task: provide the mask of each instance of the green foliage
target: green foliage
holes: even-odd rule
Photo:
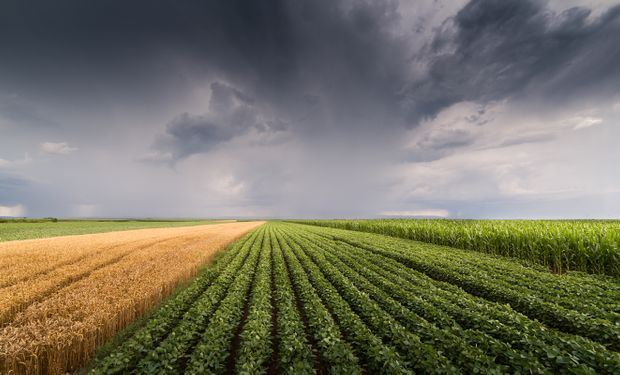
[[[264,228],[260,230],[260,243],[256,242],[250,255],[251,259],[247,261],[246,265],[237,276],[227,295],[222,301],[220,305],[211,318],[209,324],[203,333],[190,358],[186,373],[191,374],[220,374],[225,372],[228,359],[237,327],[242,323],[243,312],[249,291],[257,273],[259,277],[264,273],[269,260],[262,244],[264,240]],[[259,272],[250,272],[257,270]]]
[[[477,251],[520,259],[545,266],[557,273],[577,271],[615,276],[620,276],[620,221],[568,220],[562,221],[540,220],[465,220],[401,219],[384,219],[382,220],[298,220],[293,222],[351,230],[374,233]]]
[[[504,373],[508,369],[494,363],[494,356],[488,356],[475,345],[471,345],[463,340],[464,332],[455,335],[449,330],[443,330],[431,324],[405,307],[382,289],[377,287],[372,282],[360,275],[361,269],[357,265],[350,267],[345,263],[340,261],[336,255],[316,245],[320,244],[329,249],[329,242],[318,236],[313,236],[310,241],[300,237],[300,242],[304,248],[315,250],[307,252],[320,268],[327,271],[332,278],[341,280],[335,282],[350,290],[356,306],[374,306],[377,311],[380,305],[385,312],[377,312],[378,316],[388,312],[398,323],[392,322],[398,326],[399,322],[404,327],[400,329],[396,328],[396,332],[411,331],[418,335],[421,342],[434,345],[457,366],[468,373],[475,373],[484,368],[486,372],[499,373]],[[534,373],[538,368],[526,368],[527,372]],[[422,370],[428,368],[430,364],[424,363]],[[350,281],[350,283],[344,283],[344,279]],[[385,317],[386,321],[390,321],[390,317]],[[382,327],[377,328],[382,331]]]
[[[381,339],[374,334],[351,309],[339,294],[335,287],[323,278],[315,267],[310,266],[309,259],[299,252],[296,243],[289,247],[287,243],[285,247],[289,262],[303,267],[309,280],[323,301],[335,317],[344,333],[356,351],[356,355],[361,359],[372,373],[395,374],[411,373],[406,368],[406,362],[395,349],[382,343]],[[413,352],[412,356],[420,353]]]
[[[251,294],[251,299],[249,303],[249,310],[246,322],[240,335],[240,345],[236,362],[236,372],[240,374],[264,374],[267,372],[272,349],[271,341],[272,319],[271,290],[272,265],[271,264],[271,237],[267,234],[263,239],[260,262],[255,274],[255,279]]]
[[[281,250],[276,237],[274,231],[270,231],[270,240],[273,248],[272,253],[272,259],[274,278],[274,282],[276,286],[274,293],[277,307],[277,334],[279,338],[278,359],[277,371],[283,374],[316,374],[316,370],[313,366],[314,360],[311,347],[306,337],[304,324],[300,314],[296,307],[296,300],[285,264],[281,254]]]
[[[114,373],[267,374],[271,369],[283,374],[405,374],[409,373],[526,374],[572,373],[577,374],[620,374],[620,284],[614,279],[580,273],[555,274],[505,258],[375,234],[287,223],[268,223],[239,241],[181,292],[156,311],[144,325],[95,366],[95,373]]]
[[[289,270],[292,283],[308,320],[308,324],[320,353],[326,372],[330,374],[361,374],[358,357],[354,353],[350,344],[346,342],[339,328],[328,310],[307,277],[302,266],[292,254],[288,245],[279,233],[277,237],[280,250],[279,259],[283,259]]]
[[[543,292],[539,296],[529,288],[516,284],[502,283],[500,272],[488,273],[480,270],[477,265],[485,261],[475,260],[472,265],[462,253],[460,258],[450,257],[438,252],[432,247],[417,246],[415,251],[407,251],[404,247],[382,244],[376,247],[374,243],[361,244],[367,250],[395,260],[435,279],[459,286],[469,293],[496,302],[509,304],[514,309],[530,317],[538,320],[550,326],[569,333],[577,333],[610,346],[613,350],[620,350],[620,325],[616,324],[620,316],[614,311],[607,311],[603,314],[612,317],[614,321],[592,318],[601,309],[597,308],[584,312],[568,309],[557,303],[550,302]],[[574,305],[583,304],[583,300],[573,296],[567,296],[564,303]],[[506,271],[515,270],[508,261]],[[611,284],[611,288],[618,290],[618,285]],[[360,244],[355,240],[350,239],[351,244]],[[620,294],[616,294],[617,302]]]

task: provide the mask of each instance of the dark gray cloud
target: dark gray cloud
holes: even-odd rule
[[[173,1],[139,1],[133,2],[113,1],[98,5],[71,0],[63,0],[54,4],[42,2],[34,6],[17,1],[2,2],[0,6],[0,44],[4,45],[0,73],[3,86],[25,89],[35,93],[55,91],[57,95],[75,98],[87,92],[90,99],[103,100],[114,91],[123,100],[139,95],[154,96],[160,91],[189,84],[179,71],[190,64],[193,72],[198,74],[208,70],[226,69],[237,72],[259,71],[273,75],[281,70],[274,60],[289,61],[286,57],[287,31],[281,2],[262,3],[238,1],[177,2]],[[277,46],[281,47],[273,58],[268,58]],[[30,76],[26,86],[22,81],[25,76]]]
[[[132,102],[154,97],[170,98],[165,93],[181,92],[203,77],[225,80],[254,98],[259,98],[294,126],[356,128],[398,125],[415,126],[421,118],[432,116],[451,104],[464,100],[485,101],[533,93],[553,98],[565,98],[582,91],[603,92],[613,89],[620,83],[620,44],[615,36],[620,34],[620,6],[610,9],[595,20],[588,19],[590,12],[587,8],[572,8],[555,15],[539,0],[472,0],[438,30],[432,42],[421,50],[413,50],[407,40],[415,37],[415,33],[394,33],[395,25],[403,24],[414,30],[412,20],[403,19],[396,1],[284,1],[256,2],[239,0],[223,1],[115,1],[94,5],[75,0],[64,0],[32,6],[21,1],[9,0],[0,4],[0,43],[3,47],[0,82],[6,88],[15,88],[35,96],[45,93],[56,99]],[[412,78],[411,66],[416,63],[428,64],[424,75]]]
[[[590,9],[575,6],[558,14],[551,13],[543,1],[529,0],[472,0],[452,18],[446,21],[428,48],[427,53],[418,57],[429,63],[429,70],[421,79],[410,86],[405,104],[414,123],[421,117],[432,116],[442,109],[456,102],[467,100],[483,102],[511,97],[532,95],[537,99],[544,98],[545,102],[583,97],[586,93],[604,96],[610,93],[615,93],[620,82],[620,44],[617,39],[620,34],[620,5],[613,7],[595,19],[589,19]]]
[[[0,158],[13,160],[28,151],[34,160],[11,169],[39,182],[22,188],[0,181],[0,201],[24,203],[30,213],[80,212],[67,207],[97,206],[104,214],[201,215],[209,208],[231,215],[251,211],[258,215],[307,216],[372,215],[387,209],[392,211],[427,210],[424,201],[450,211],[472,191],[491,196],[556,190],[566,171],[546,180],[537,166],[565,167],[553,153],[580,148],[581,139],[597,145],[579,167],[579,181],[597,181],[592,187],[574,184],[573,190],[614,190],[617,184],[605,163],[620,160],[598,144],[615,138],[608,126],[616,115],[610,104],[620,82],[620,6],[591,12],[586,8],[561,9],[560,0],[552,12],[546,0],[387,0],[284,0],[262,1],[238,0],[151,0],[88,2],[77,0],[39,1],[4,0],[0,4]],[[65,144],[80,151],[57,158],[41,151],[42,144]],[[568,118],[599,118],[599,122],[560,126]],[[520,113],[529,114],[531,126],[521,126]],[[439,194],[453,201],[439,205]],[[513,165],[518,154],[525,168]],[[574,0],[588,6],[593,0]],[[486,109],[497,108],[497,116]]]
[[[148,161],[166,161],[174,163],[179,160],[195,154],[208,152],[219,144],[227,142],[252,130],[262,133],[282,131],[286,129],[286,124],[279,120],[265,117],[255,105],[255,100],[250,96],[236,88],[219,82],[215,82],[210,85],[211,95],[207,113],[202,115],[195,115],[184,113],[173,119],[166,127],[165,133],[159,137],[153,146],[155,153],[147,155],[144,159]]]
[[[405,50],[397,45],[386,29],[398,16],[394,1],[316,2],[307,0],[294,2],[281,0],[260,2],[238,0],[224,1],[113,1],[95,5],[75,0],[62,0],[53,4],[43,2],[34,6],[10,0],[0,4],[0,43],[3,47],[0,81],[4,88],[25,91],[34,96],[46,94],[53,97],[106,102],[111,100],[135,102],[137,97],[148,98],[190,86],[202,75],[223,78],[253,95],[271,101],[278,109],[297,119],[307,107],[307,95],[319,96],[337,121],[349,123],[366,117],[360,107],[383,108],[382,113],[390,113],[397,105],[396,96],[406,64]]]
[[[166,135],[161,138],[154,147],[165,153],[170,150],[170,154],[173,159],[183,158],[195,153],[206,152],[219,143],[228,141],[244,129],[237,127],[232,127],[213,123],[205,116],[195,116],[185,113],[174,119],[166,128]]]

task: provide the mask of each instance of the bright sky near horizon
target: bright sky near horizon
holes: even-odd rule
[[[603,0],[447,0],[223,1],[109,1],[96,4],[75,0],[25,2],[9,0],[0,5],[0,216],[156,217],[348,217],[427,216],[467,218],[618,218],[620,211],[620,2]]]

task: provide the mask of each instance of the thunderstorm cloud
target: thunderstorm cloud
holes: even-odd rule
[[[95,4],[74,0],[24,2],[11,0],[0,3],[0,204],[5,213],[17,212],[35,216],[146,216],[377,217],[387,216],[496,217],[611,217],[620,212],[620,152],[614,141],[620,136],[620,2],[611,0],[423,0],[247,1],[109,1]],[[79,210],[75,207],[97,207],[93,210]]]

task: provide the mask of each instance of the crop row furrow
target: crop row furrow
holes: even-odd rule
[[[205,331],[203,332],[188,361],[180,366],[179,370],[184,371],[188,374],[223,374],[227,368],[227,364],[235,365],[229,361],[229,357],[236,359],[231,351],[236,334],[242,326],[243,312],[256,276],[256,270],[264,270],[265,265],[269,260],[264,251],[265,226],[259,229],[259,242],[252,247],[250,258],[241,270],[227,294],[211,317]]]
[[[452,318],[463,327],[483,332],[501,341],[508,343],[515,349],[526,352],[528,356],[535,355],[547,367],[561,370],[567,368],[589,366],[601,372],[620,372],[620,356],[616,353],[606,350],[602,345],[581,337],[548,329],[543,325],[516,312],[508,306],[487,301],[481,298],[470,295],[460,288],[448,283],[434,280],[422,273],[405,268],[395,260],[343,243],[340,243],[353,262],[359,262],[370,271],[385,275],[384,281],[410,292],[409,297],[401,298],[401,302],[413,310],[428,317],[438,317],[438,315],[428,313],[432,308],[443,312],[448,316],[442,319]],[[519,356],[509,358],[511,363],[519,363]],[[511,353],[506,351],[506,356]]]
[[[240,342],[235,365],[235,372],[239,374],[263,374],[267,372],[272,352],[272,310],[271,299],[272,251],[270,231],[268,227],[263,242],[261,259],[255,274],[255,278],[246,322],[240,335]]]
[[[611,320],[613,322],[620,321],[620,315],[616,311],[620,311],[620,289],[614,290],[610,288],[603,289],[594,282],[584,283],[584,278],[568,278],[555,274],[533,270],[521,265],[492,257],[479,257],[472,253],[458,250],[442,249],[441,267],[466,277],[474,268],[478,279],[487,281],[492,280],[495,286],[518,293],[528,294],[543,302],[556,304],[570,310],[586,313],[590,316]],[[384,248],[396,248],[403,249],[403,241],[395,240],[389,240],[383,243]],[[418,252],[422,256],[431,250],[428,244],[416,247],[412,252]],[[584,304],[582,299],[574,298],[580,295],[589,295],[590,303]],[[589,276],[585,278],[593,278]]]
[[[365,268],[364,263],[353,261],[347,261],[344,251],[335,243],[328,243],[320,238],[308,238],[310,243],[314,243],[323,249],[318,250],[332,266],[340,271],[384,309],[397,319],[409,330],[419,335],[423,341],[435,347],[467,373],[476,373],[483,369],[490,372],[501,373],[507,370],[507,366],[494,363],[495,358],[502,359],[501,364],[511,363],[511,371],[518,371],[532,373],[541,372],[543,367],[533,356],[524,361],[519,362],[509,361],[507,357],[518,358],[524,354],[516,352],[507,345],[483,334],[463,330],[458,324],[449,318],[447,324],[434,325],[417,314],[417,312],[406,307],[410,300],[418,297],[396,286],[387,284],[383,279],[376,277]]]
[[[594,318],[587,314],[577,312],[542,300],[528,293],[522,293],[503,287],[488,279],[480,278],[475,269],[466,269],[470,272],[454,271],[455,266],[443,261],[441,254],[427,253],[423,256],[415,252],[403,250],[395,247],[388,248],[378,244],[365,244],[349,239],[340,239],[355,246],[360,246],[372,252],[383,255],[396,260],[410,268],[417,270],[437,280],[449,282],[462,288],[469,293],[496,302],[509,304],[513,308],[531,318],[536,319],[554,328],[570,333],[582,335],[604,344],[613,350],[620,351],[620,326],[602,318]]]
[[[308,324],[312,331],[314,339],[318,346],[327,374],[361,374],[362,370],[359,364],[360,360],[354,353],[350,344],[345,341],[340,330],[331,314],[323,303],[317,292],[310,282],[301,265],[291,253],[287,243],[283,239],[280,233],[278,233],[279,256],[284,259],[297,296],[301,302],[303,310],[308,320]]]
[[[555,303],[571,309],[614,321],[620,321],[620,284],[612,282],[600,283],[605,277],[581,274],[566,277],[530,267],[496,256],[490,256],[482,255],[469,251],[401,240],[397,238],[382,237],[382,246],[388,248],[395,248],[423,254],[441,251],[444,266],[448,265],[457,270],[472,268],[476,270],[478,277],[490,278],[508,288],[531,294],[548,302]],[[365,233],[349,233],[328,228],[308,228],[314,233],[322,237],[331,238],[342,236],[346,236],[360,242],[374,242],[374,235]],[[583,299],[578,299],[574,296],[588,296],[588,304],[583,303]]]
[[[277,365],[278,372],[282,374],[291,374],[308,375],[317,373],[314,366],[315,362],[309,340],[306,337],[306,329],[300,313],[297,309],[296,299],[275,233],[271,230],[270,237],[272,248],[272,257],[275,287],[274,291],[275,299],[278,311],[276,332],[279,338],[279,343]],[[319,371],[323,371],[322,365],[317,357]],[[320,354],[317,349],[317,356]]]
[[[352,283],[340,274],[331,271],[323,265],[319,268],[310,258],[304,249],[287,233],[282,236],[288,241],[294,255],[300,261],[310,280],[321,296],[337,317],[343,330],[347,330],[347,335],[356,345],[360,356],[366,354],[368,370],[374,373],[402,373],[405,368],[424,369],[439,373],[458,372],[455,366],[430,346],[420,342],[420,338],[406,329],[382,310],[363,293],[359,292]]]

